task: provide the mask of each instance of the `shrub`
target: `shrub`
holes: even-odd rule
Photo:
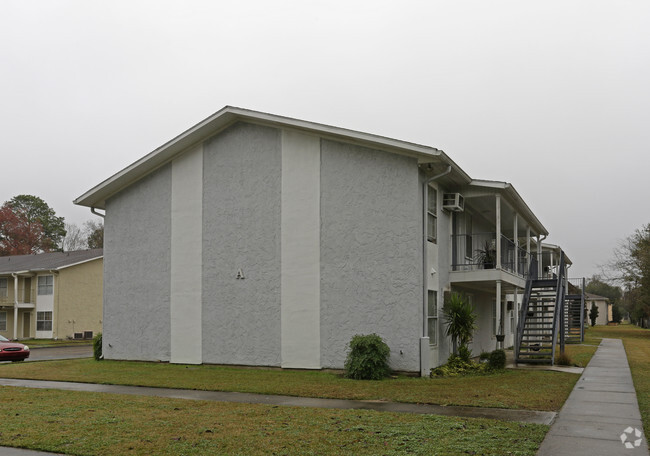
[[[390,353],[390,349],[380,336],[374,333],[369,335],[355,335],[351,340],[349,344],[349,350],[345,363],[345,377],[360,380],[379,380],[389,375],[390,371],[388,361]]]
[[[463,360],[460,356],[452,354],[444,365],[431,369],[430,377],[452,377],[489,372],[489,368],[487,364],[480,364],[470,360],[468,361]]]
[[[479,356],[479,361],[483,362],[487,362],[489,360],[490,356],[490,352],[481,352]]]
[[[457,346],[467,345],[472,338],[473,332],[477,328],[476,321],[478,317],[474,310],[472,305],[461,295],[457,293],[452,293],[442,309],[445,320],[445,334],[452,339],[453,351],[455,355],[457,352]]]
[[[103,359],[102,348],[102,333],[98,333],[93,339],[93,350],[94,358],[97,362]]]
[[[458,354],[459,358],[465,362],[469,362],[471,361],[472,353],[470,349],[469,349],[467,345],[461,345],[458,350]]]
[[[573,362],[570,356],[565,352],[564,353],[560,353],[557,357],[556,363],[557,365],[566,366],[572,366]]]
[[[489,358],[489,362],[488,364],[490,369],[497,370],[505,369],[506,365],[506,356],[505,351],[501,349],[498,349],[491,352]]]

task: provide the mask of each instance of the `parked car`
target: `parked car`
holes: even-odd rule
[[[20,343],[12,342],[4,337],[0,335],[0,361],[22,361],[29,357],[30,353],[29,347],[25,345]]]

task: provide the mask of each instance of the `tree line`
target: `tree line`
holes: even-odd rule
[[[608,298],[613,305],[612,312],[612,321],[620,323],[624,315],[628,314],[632,323],[647,327],[650,320],[650,223],[636,230],[619,244],[614,250],[612,259],[602,267],[603,275],[594,275],[589,281],[586,287],[587,292]]]
[[[90,220],[84,223],[82,227],[72,224],[65,223],[64,217],[57,216],[54,210],[41,198],[31,195],[17,195],[4,203],[0,208],[0,256],[19,255],[24,255],[57,251],[69,251],[103,247],[103,225],[102,221]]]

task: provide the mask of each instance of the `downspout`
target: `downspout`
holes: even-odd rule
[[[92,213],[103,218],[105,217],[105,215],[98,212],[97,211],[95,208],[95,207],[90,207],[91,213]]]
[[[422,233],[422,248],[423,300],[422,304],[423,316],[423,323],[420,347],[420,360],[421,376],[429,376],[429,363],[428,350],[428,340],[425,345],[425,339],[428,339],[428,274],[427,276],[428,266],[427,244],[428,224],[428,187],[430,183],[448,174],[453,170],[450,164],[446,171],[431,177],[424,182],[422,189],[423,216]]]
[[[18,309],[18,275],[15,273],[11,273],[12,277],[14,277],[14,317],[13,340],[17,340],[17,331]]]

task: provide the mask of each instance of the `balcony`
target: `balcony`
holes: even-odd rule
[[[497,269],[497,233],[480,233],[452,235],[452,261],[451,270],[455,272],[462,272]],[[530,254],[526,250],[516,246],[515,242],[501,234],[500,243],[500,254],[501,270],[509,272],[522,278],[527,277]]]

